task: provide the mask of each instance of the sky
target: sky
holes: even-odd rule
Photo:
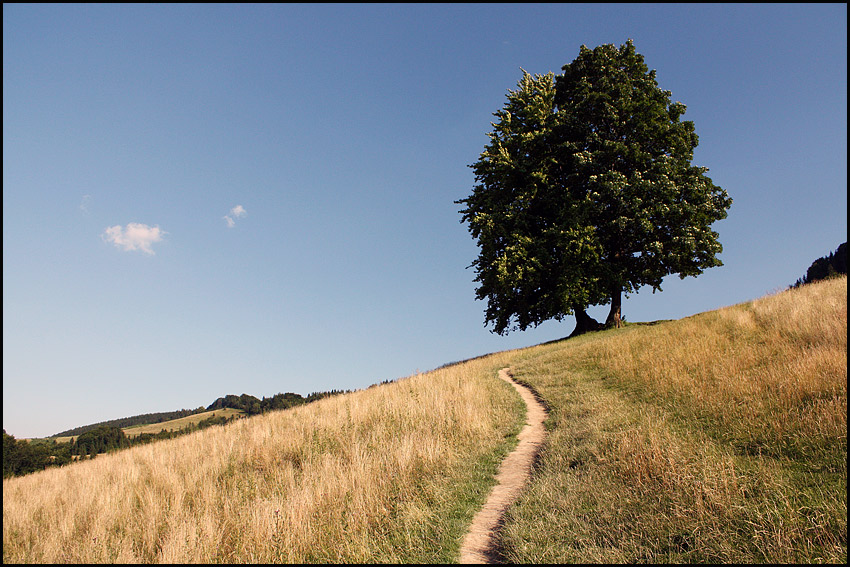
[[[784,289],[847,239],[847,6],[843,4],[475,4],[3,5],[3,428],[18,438],[49,436],[73,427],[140,414],[206,406],[225,394],[266,395],[361,388],[491,352],[528,346],[570,335],[574,318],[501,337],[484,324],[485,301],[476,301],[473,262],[479,252],[458,211],[476,182],[469,165],[478,160],[498,111],[525,71],[533,74],[558,73],[578,56],[580,46],[633,43],[670,97],[685,104],[700,140],[693,159],[734,200],[726,219],[716,223],[724,265],[685,280],[670,275],[654,295],[647,287],[623,300],[626,321],[675,319],[747,301]],[[608,307],[598,306],[589,313],[603,321]]]

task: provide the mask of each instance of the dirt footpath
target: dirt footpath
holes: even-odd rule
[[[481,510],[475,516],[461,548],[460,563],[494,563],[498,561],[497,548],[497,534],[499,525],[508,506],[516,500],[529,477],[534,459],[539,450],[545,435],[543,423],[546,417],[546,410],[529,389],[512,380],[507,368],[499,370],[499,377],[513,385],[523,399],[528,409],[525,426],[520,433],[518,445],[503,461],[496,477],[497,484],[492,490]]]

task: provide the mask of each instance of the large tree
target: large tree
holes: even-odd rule
[[[477,183],[471,196],[457,202],[467,206],[461,213],[481,251],[472,266],[476,268],[477,298],[489,300],[485,319],[500,334],[576,314],[576,334],[598,326],[584,311],[591,305],[612,304],[606,323],[620,326],[622,296],[647,285],[658,291],[665,275],[696,276],[706,268],[722,265],[716,256],[722,249],[710,224],[725,217],[732,200],[704,174],[708,170],[690,164],[698,141],[692,122],[679,120],[686,106],[670,102],[670,92],[659,89],[655,76],[629,41],[619,48],[607,44],[591,50],[582,45],[578,59],[564,67],[562,76],[523,74],[516,91],[510,91],[479,161],[472,165]]]

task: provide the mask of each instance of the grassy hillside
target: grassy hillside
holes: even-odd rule
[[[654,326],[638,325],[523,351],[514,360],[515,375],[535,387],[551,407],[549,439],[532,488],[513,510],[505,530],[507,559],[517,562],[661,562],[772,563],[847,562],[847,281],[845,277],[805,286],[740,305]]]
[[[3,482],[3,558],[16,562],[455,562],[464,531],[489,490],[499,460],[514,445],[524,412],[518,396],[495,375],[504,365],[541,394],[550,409],[549,434],[530,489],[511,510],[503,531],[505,559],[520,562],[846,562],[847,352],[846,277],[805,286],[740,305],[656,325],[640,324],[525,349],[491,355],[287,411],[268,413],[186,436]]]
[[[457,555],[466,528],[491,487],[499,461],[514,446],[524,408],[512,388],[494,376],[509,361],[501,354],[474,362],[319,401],[285,411],[267,413],[173,439],[101,456],[95,459],[8,480],[3,482],[3,557],[6,562],[253,562],[449,562]]]

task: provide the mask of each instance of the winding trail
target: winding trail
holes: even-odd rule
[[[530,389],[514,381],[511,376],[507,367],[499,371],[499,377],[512,385],[521,396],[527,407],[526,424],[518,436],[519,442],[516,448],[504,459],[496,476],[497,482],[480,511],[475,516],[461,548],[459,563],[496,563],[499,559],[497,548],[498,531],[504,514],[509,506],[516,500],[530,476],[533,463],[545,436],[543,422],[546,417],[546,410]]]

